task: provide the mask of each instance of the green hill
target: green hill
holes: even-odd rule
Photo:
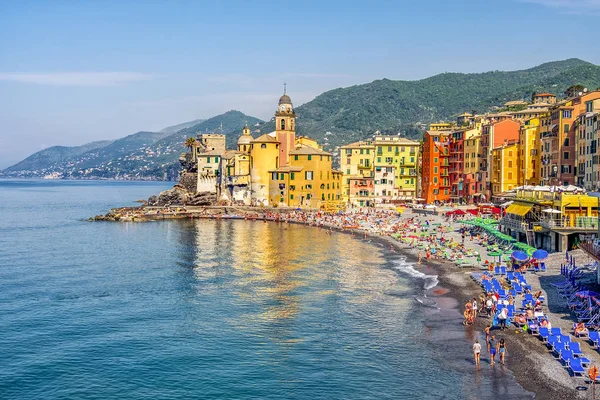
[[[33,154],[22,161],[4,170],[4,173],[16,171],[35,171],[47,168],[53,165],[59,164],[73,158],[85,153],[108,146],[113,142],[111,141],[96,141],[80,146],[54,146],[40,151]]]
[[[519,71],[496,71],[469,74],[457,73],[445,73],[417,81],[394,81],[387,79],[377,80],[367,84],[331,90],[296,108],[298,135],[307,135],[330,144],[326,148],[331,151],[337,146],[368,137],[378,130],[390,134],[402,133],[411,138],[420,138],[423,132],[418,126],[440,120],[448,120],[465,111],[488,112],[492,106],[500,106],[508,100],[530,99],[532,92],[548,91],[560,95],[569,85],[578,84],[594,89],[600,86],[600,66],[577,59],[546,63],[533,68]],[[275,129],[272,121],[263,127],[265,132]]]

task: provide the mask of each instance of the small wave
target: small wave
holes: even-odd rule
[[[414,296],[414,299],[421,304],[428,307],[435,308],[439,309],[438,304],[435,300],[430,299],[425,295],[423,296]]]
[[[415,269],[413,264],[409,264],[404,260],[400,260],[396,261],[397,265],[393,268],[405,273],[413,277],[417,278],[422,279],[426,282],[423,287],[423,289],[428,290],[434,287],[438,284],[438,275],[427,275],[422,272]]]

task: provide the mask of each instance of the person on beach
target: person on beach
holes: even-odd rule
[[[502,330],[506,329],[506,322],[508,318],[508,311],[507,307],[503,307],[498,316],[498,320],[500,327],[501,331]]]
[[[419,251],[418,256],[418,265],[421,265],[422,260],[423,256],[421,251]]]
[[[490,364],[493,365],[495,364],[495,357],[497,350],[497,342],[495,338],[495,335],[491,335],[488,346],[490,355]]]
[[[472,301],[472,307],[473,321],[477,316],[478,310],[477,299],[474,297]]]
[[[498,352],[500,357],[500,361],[503,366],[505,363],[505,356],[507,351],[506,347],[505,340],[503,337],[498,344]]]
[[[472,347],[474,354],[475,362],[477,366],[478,364],[479,366],[480,362],[481,344],[480,344],[478,339],[476,339],[476,340]]]
[[[486,345],[487,345],[487,350],[489,353],[490,349],[490,345],[489,341],[490,337],[490,330],[492,326],[491,324],[484,329]]]
[[[493,301],[491,296],[486,300],[486,304],[487,316],[490,317],[492,313],[493,305]]]

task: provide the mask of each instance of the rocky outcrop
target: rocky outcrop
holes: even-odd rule
[[[203,193],[198,193],[192,196],[188,201],[187,205],[196,206],[209,206],[217,204],[217,197],[215,193],[205,192],[201,192]]]
[[[157,206],[180,205],[185,205],[188,201],[190,197],[190,193],[188,191],[183,185],[177,184],[171,189],[162,192],[157,196],[153,196],[148,199],[148,206]]]
[[[197,191],[197,173],[189,172],[183,172],[179,180],[179,184],[185,188],[189,193],[196,193]]]
[[[148,199],[148,206],[158,206],[158,207],[179,205],[183,206],[187,205],[194,206],[208,206],[217,204],[216,193],[204,192],[199,193],[191,192],[184,186],[178,183],[171,189],[162,192],[157,196],[153,196]]]

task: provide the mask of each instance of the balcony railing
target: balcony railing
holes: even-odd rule
[[[596,217],[581,216],[581,217],[571,217],[556,219],[545,219],[540,221],[541,225],[546,228],[551,229],[580,230],[588,230],[592,231],[597,230],[598,226],[598,218]]]
[[[500,221],[500,224],[507,228],[511,229],[512,230],[522,232],[526,232],[528,226],[525,222],[511,218],[507,217],[503,217]]]

